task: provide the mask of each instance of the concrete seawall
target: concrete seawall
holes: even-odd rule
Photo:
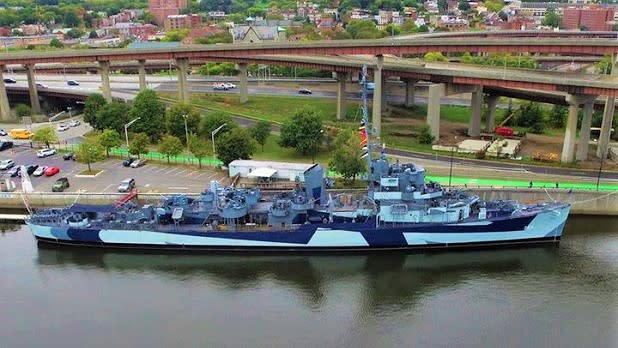
[[[553,200],[572,203],[571,215],[605,215],[618,216],[618,191],[600,191],[571,191],[560,189],[542,189],[474,188],[467,191],[477,194],[484,200],[513,200],[525,203],[545,202]],[[32,207],[62,207],[78,202],[84,204],[98,204],[113,203],[125,194],[104,193],[100,194],[90,193],[86,194],[74,193],[31,193],[26,197]],[[25,209],[24,198],[20,193],[0,192],[0,213],[3,209]],[[140,193],[138,198],[141,204],[151,203],[156,204],[164,195],[156,193]],[[197,198],[198,194],[186,194]]]

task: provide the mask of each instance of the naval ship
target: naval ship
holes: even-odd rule
[[[360,251],[487,247],[559,242],[570,210],[569,203],[552,202],[527,204],[504,200],[481,200],[478,196],[462,190],[445,189],[439,183],[426,181],[424,167],[411,163],[390,163],[384,153],[374,154],[376,137],[368,119],[366,89],[363,88],[363,119],[359,129],[360,145],[365,149],[367,189],[360,193],[333,194],[328,192],[323,166],[315,164],[304,172],[304,181],[289,191],[270,194],[257,188],[243,188],[221,185],[213,180],[197,198],[179,194],[164,197],[157,205],[150,204],[140,205],[131,201],[104,205],[73,204],[65,207],[38,209],[26,221],[36,239],[41,243],[109,248],[199,251],[258,251],[263,252],[332,251]]]

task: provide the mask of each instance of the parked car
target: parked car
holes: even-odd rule
[[[4,83],[14,84],[18,82],[15,79],[11,78],[5,78],[3,79]]]
[[[47,176],[52,176],[60,172],[60,168],[53,166],[51,166],[47,168],[44,173],[46,177]]]
[[[38,151],[37,152],[37,157],[42,158],[44,158],[56,154],[56,150],[52,148],[48,148],[46,149],[42,149]]]
[[[4,151],[4,150],[12,148],[14,144],[10,141],[0,141],[0,151]]]
[[[131,168],[135,168],[140,167],[146,164],[146,159],[145,159],[141,158],[143,159],[138,159],[133,161],[130,165]]]
[[[55,192],[61,192],[65,190],[66,188],[70,187],[69,183],[68,178],[64,177],[60,177],[52,186],[52,191]]]
[[[57,126],[57,130],[60,131],[65,131],[69,129],[69,126],[65,124],[60,124]]]
[[[37,82],[36,85],[37,87],[42,88],[48,88],[48,85],[41,83]]]
[[[14,161],[11,159],[6,159],[8,160],[4,160],[0,161],[0,170],[6,170],[12,168],[14,165]]]
[[[118,192],[128,192],[134,189],[136,185],[135,180],[136,179],[130,178],[126,178],[128,179],[124,179],[119,185],[118,188]]]
[[[79,83],[75,80],[68,80],[67,83],[67,85],[72,86],[79,86]]]
[[[63,157],[64,160],[75,160],[75,157],[73,152],[68,152],[64,154]]]
[[[31,164],[33,165],[27,165],[26,167],[26,171],[28,175],[32,175],[36,170],[39,166],[35,164]],[[20,172],[20,177],[21,175],[21,170]]]
[[[132,164],[132,162],[136,160],[137,159],[133,158],[130,157],[126,159],[122,162],[123,166],[128,167]]]
[[[80,125],[82,123],[78,120],[71,120],[73,121],[69,122],[68,126],[71,127],[75,127]]]
[[[298,92],[298,94],[303,94],[307,95],[312,94],[312,91],[310,89],[306,88],[301,88]]]
[[[14,166],[7,172],[10,176],[11,177],[16,177],[18,176],[20,171],[20,167],[18,166]]]
[[[32,175],[38,177],[38,176],[42,176],[45,172],[47,170],[48,166],[41,166],[35,170]]]
[[[0,130],[0,136],[6,136],[9,134],[5,131],[7,130],[1,129]]]

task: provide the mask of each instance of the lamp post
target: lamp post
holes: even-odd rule
[[[185,132],[186,137],[187,151],[190,152],[189,139],[188,129],[187,124],[187,116],[188,115],[184,114],[182,116],[184,120]]]
[[[226,123],[224,123],[213,131],[212,130],[211,135],[213,154],[213,159],[216,159],[215,144],[214,140],[214,136],[224,127],[226,126]]]
[[[129,146],[128,135],[128,126],[129,128],[132,124],[141,119],[141,117],[139,117],[135,119],[124,125],[125,135],[126,145],[128,151]]]

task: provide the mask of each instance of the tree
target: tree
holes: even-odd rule
[[[147,154],[148,152],[148,137],[146,134],[142,133],[137,133],[133,138],[130,143],[129,146],[129,154],[136,155],[137,155],[139,158],[141,154]]]
[[[488,0],[486,1],[485,2],[485,6],[488,10],[490,12],[499,12],[504,6],[504,4],[502,0]]]
[[[122,140],[119,133],[113,129],[105,129],[101,135],[99,139],[100,141],[100,145],[104,147],[106,151],[106,156],[109,157],[109,149],[120,146],[122,144]]]
[[[549,113],[549,123],[552,127],[557,128],[564,128],[566,119],[568,110],[567,107],[560,105],[554,105]]]
[[[18,104],[15,109],[15,112],[18,117],[30,116],[32,114],[30,106],[29,106],[25,104]]]
[[[88,96],[85,102],[84,111],[84,121],[90,124],[93,128],[98,129],[97,124],[96,113],[103,105],[107,104],[107,101],[102,94],[94,93]]]
[[[98,35],[96,31],[92,30],[89,34],[89,39],[94,39],[98,38]]]
[[[242,128],[237,127],[219,137],[216,141],[217,157],[227,166],[232,161],[238,159],[250,159],[254,151],[255,145],[247,130]]]
[[[33,134],[32,140],[36,142],[39,142],[44,143],[47,148],[51,147],[50,146],[50,143],[54,142],[58,142],[58,137],[54,129],[50,126],[45,126],[47,127],[42,127],[35,130]]]
[[[185,122],[184,116],[186,116],[187,132],[194,133],[199,130],[200,118],[200,113],[189,104],[178,103],[173,105],[171,108],[166,111],[165,120],[166,129],[169,134],[181,139],[183,143],[186,141]]]
[[[236,122],[232,120],[231,116],[228,114],[223,112],[215,111],[206,114],[202,119],[200,123],[200,134],[206,137],[210,137],[212,132],[219,127],[224,124],[226,124],[226,126],[220,130],[219,134],[227,132],[231,130],[237,126]]]
[[[549,7],[546,12],[544,18],[542,22],[543,25],[550,26],[556,28],[560,26],[561,21],[561,17],[556,13],[554,8],[553,7]]]
[[[250,129],[250,133],[251,135],[261,147],[262,151],[267,139],[270,135],[271,131],[271,125],[269,121],[262,120],[257,123],[252,127]]]
[[[613,64],[612,63],[612,56],[610,55],[604,55],[600,61],[596,63],[595,64],[595,69],[597,73],[602,74],[611,74]]]
[[[135,132],[142,132],[147,134],[153,142],[159,139],[160,135],[164,133],[164,128],[160,125],[164,125],[165,117],[165,105],[157,99],[156,91],[150,89],[146,89],[138,93],[134,100],[130,113],[131,120],[139,117],[141,119],[132,126]]]
[[[84,32],[78,29],[74,28],[72,29],[71,29],[65,34],[70,38],[75,39],[79,38],[84,35]]]
[[[516,111],[515,120],[517,126],[525,127],[529,128],[531,132],[536,133],[542,133],[545,124],[542,110],[539,103],[534,102],[530,102],[523,105]]]
[[[181,153],[183,149],[183,145],[181,141],[176,137],[172,135],[164,135],[158,147],[158,151],[166,155],[168,165],[170,162],[170,157],[174,156],[174,157]]]
[[[354,182],[356,175],[364,171],[365,167],[363,159],[361,158],[362,152],[358,142],[358,136],[352,129],[347,129],[340,132],[335,139],[335,147],[329,162],[329,167],[344,177],[344,180],[349,180],[351,177]]]
[[[81,24],[81,20],[80,19],[75,11],[70,10],[65,13],[63,21],[66,28],[77,28]]]
[[[113,129],[119,133],[124,132],[124,125],[129,122],[128,116],[130,108],[126,103],[113,101],[111,103],[103,105],[96,113],[96,122],[95,120],[96,128],[93,124],[93,128],[98,129],[96,130]]]
[[[351,35],[353,39],[373,39],[385,37],[386,33],[377,29],[375,22],[368,20],[352,20],[346,25],[345,30]]]
[[[183,40],[188,34],[189,33],[189,29],[178,29],[174,30],[171,30],[166,33],[164,39],[163,37],[162,41],[167,42],[179,42]]]
[[[469,11],[471,7],[470,6],[469,2],[466,0],[460,0],[458,4],[458,9],[461,11],[466,12],[464,11]]]
[[[88,171],[91,172],[91,163],[94,163],[104,159],[105,158],[104,149],[99,143],[99,138],[95,137],[88,138],[78,146],[76,153],[76,160],[81,163],[86,163],[88,166]]]
[[[428,62],[446,62],[449,60],[440,52],[427,52],[424,56],[424,60]]]
[[[63,48],[64,46],[64,45],[59,39],[55,38],[54,38],[49,42],[50,47],[59,48]]]
[[[322,121],[321,116],[315,111],[306,109],[297,112],[287,121],[281,127],[280,134],[279,145],[283,147],[290,147],[294,148],[303,155],[310,155],[314,156],[319,149],[322,143],[323,136]]]
[[[189,147],[191,152],[198,160],[198,165],[201,170],[201,163],[204,158],[210,153],[208,149],[208,145],[206,141],[202,138],[201,138],[194,134],[189,135],[189,143],[190,143]]]
[[[429,126],[428,125],[424,125],[420,127],[419,132],[418,139],[420,144],[432,144],[435,139],[435,137],[431,134],[431,130]]]

